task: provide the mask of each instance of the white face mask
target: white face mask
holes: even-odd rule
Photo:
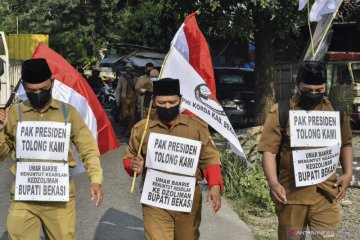
[[[157,81],[158,79],[158,77],[151,77],[151,81]]]

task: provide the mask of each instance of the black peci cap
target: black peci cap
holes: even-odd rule
[[[180,86],[179,79],[165,78],[153,82],[153,96],[169,96],[176,95],[180,96]]]
[[[23,62],[22,67],[21,77],[23,81],[28,83],[35,84],[43,82],[51,78],[52,73],[45,59],[43,58],[39,58],[37,59],[33,59],[27,60]]]
[[[313,85],[320,85],[326,83],[327,79],[327,73],[325,64],[321,62],[317,61],[305,61],[303,62],[302,62],[298,71],[297,78],[297,83],[302,82],[306,84]]]

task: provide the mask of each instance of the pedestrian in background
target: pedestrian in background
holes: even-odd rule
[[[154,81],[158,81],[159,73],[160,72],[156,69],[152,69],[150,72],[150,76],[151,82],[148,82],[144,84],[144,88],[145,90],[144,95],[144,99],[142,113],[143,118],[146,118],[148,114],[150,103],[152,98],[153,90],[153,83]],[[156,110],[153,107],[152,109],[151,114],[153,118],[155,115]]]
[[[100,92],[101,88],[103,85],[104,84],[100,76],[100,71],[98,69],[94,68],[93,70],[92,68],[92,74],[87,80],[90,86],[93,90],[95,94],[98,94]]]
[[[152,84],[150,77],[150,73],[154,68],[154,67],[153,63],[150,62],[146,64],[145,73],[145,74],[139,77],[136,84],[135,88],[137,95],[138,93],[137,100],[137,105],[139,106],[140,110],[140,119],[142,119],[146,117],[143,115],[144,99],[144,94],[146,91],[146,87],[150,85],[149,84],[153,85]]]
[[[125,74],[121,75],[118,81],[116,90],[115,91],[115,98],[117,107],[120,108],[121,106],[121,115],[122,123],[125,129],[124,134],[125,137],[129,137],[132,128],[135,122],[136,108],[136,103],[137,95],[135,91],[135,87],[137,78],[133,76],[132,71],[134,69],[132,63],[127,63],[125,67]]]

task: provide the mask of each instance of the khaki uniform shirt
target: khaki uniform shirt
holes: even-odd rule
[[[135,91],[135,87],[137,79],[137,78],[134,77],[132,78],[132,82],[129,83],[127,79],[123,76],[121,76],[118,81],[117,86],[115,90],[115,99],[117,104],[118,104],[122,101],[126,100],[130,102],[136,102],[136,98],[137,96]]]
[[[144,97],[143,93],[139,90],[143,88],[149,88],[147,87],[150,83],[152,87],[152,82],[149,75],[143,75],[139,77],[136,83],[135,88],[137,94],[141,94],[142,95],[138,95],[137,99],[137,103],[141,110],[141,119],[144,119],[146,116],[143,115],[143,111],[142,110],[144,106]]]
[[[141,154],[145,161],[146,157],[148,139],[151,132],[181,137],[199,141],[201,142],[201,148],[198,167],[196,174],[196,178],[199,180],[203,178],[203,173],[202,169],[206,168],[212,165],[221,165],[220,156],[212,140],[206,123],[198,119],[180,113],[173,125],[169,128],[157,119],[150,120],[147,132],[146,133],[141,151]],[[128,147],[127,146],[125,158],[136,156],[139,148],[140,143],[145,127],[146,119],[142,120],[133,127]],[[144,170],[142,174],[146,174]]]
[[[71,124],[71,130],[70,141],[75,145],[80,158],[84,162],[84,166],[87,171],[91,183],[95,183],[102,184],[103,178],[99,157],[100,156],[97,144],[90,130],[84,122],[82,117],[73,107],[68,104],[65,104],[67,113],[67,122]],[[19,119],[18,104],[14,104],[10,109],[7,124],[4,130],[0,132],[0,161],[4,160],[11,150],[12,152],[12,159],[15,160],[16,140],[17,124]],[[23,121],[43,121],[64,122],[64,117],[62,109],[62,104],[59,100],[52,99],[49,107],[45,112],[41,113],[32,108],[32,107],[28,101],[21,103],[22,115],[21,117]],[[68,156],[68,163],[70,168],[76,167],[76,160],[70,144]],[[16,164],[13,164],[10,170],[15,176],[16,170]]]
[[[285,143],[281,147],[280,157],[279,174],[278,178],[281,185],[285,188],[288,204],[296,204],[313,205],[317,195],[316,192],[319,187],[323,193],[332,201],[338,192],[338,188],[332,186],[336,181],[336,175],[335,173],[327,180],[319,184],[315,185],[300,187],[295,187],[295,179],[293,163],[292,152],[295,148],[290,148],[290,133],[289,120],[286,127]],[[269,152],[274,154],[278,154],[281,138],[278,104],[275,104],[270,110],[264,125],[263,132],[258,147],[258,152]],[[349,122],[349,118],[344,114],[343,122],[341,128],[342,147],[352,147],[352,135]],[[317,106],[315,110],[328,111],[333,111],[333,107],[328,99],[325,96],[323,102]],[[290,102],[290,110],[303,110],[299,104],[298,98],[293,97]],[[308,148],[300,148],[304,150]]]
[[[145,88],[144,87],[146,83],[150,83],[152,86],[152,82],[149,75],[143,75],[139,77],[137,81],[135,86],[135,90],[139,93],[141,88]]]

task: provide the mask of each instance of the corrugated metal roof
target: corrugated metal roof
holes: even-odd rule
[[[142,52],[138,52],[134,55],[137,57],[148,58],[153,58],[164,59],[166,55],[166,54],[156,52],[144,51],[140,51]]]
[[[137,67],[141,67],[141,68],[146,66],[146,64],[150,62],[153,63],[154,67],[161,67],[163,60],[163,59],[144,58],[141,58],[134,56],[127,58],[126,60],[130,62],[135,66]]]
[[[124,65],[124,67],[127,62],[131,62],[135,67],[141,68],[145,68],[146,64],[150,62],[153,63],[154,67],[158,68],[162,66],[163,61],[166,55],[162,53],[147,51],[138,51],[140,52],[135,52],[128,54],[113,54],[106,58],[100,61],[101,66],[102,65],[107,64],[112,65],[117,64]]]
[[[100,61],[100,64],[113,64],[120,60],[121,58],[125,56],[124,54],[120,55],[121,54],[113,54],[109,56],[110,57],[105,58]]]

